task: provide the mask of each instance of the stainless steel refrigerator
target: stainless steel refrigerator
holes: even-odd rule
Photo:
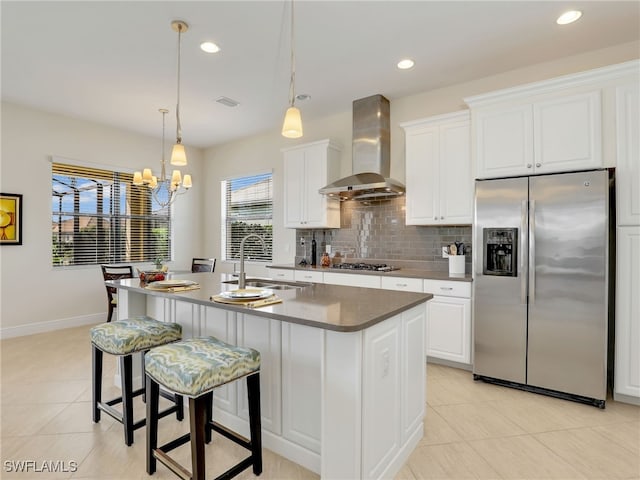
[[[476,181],[475,205],[474,310],[474,378],[592,404],[604,409],[607,391],[608,343],[610,290],[613,238],[610,208],[613,174],[607,170]]]

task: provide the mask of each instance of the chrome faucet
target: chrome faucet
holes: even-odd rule
[[[245,258],[244,253],[244,247],[245,241],[253,237],[260,240],[264,251],[266,251],[266,245],[263,238],[256,234],[251,234],[246,236],[241,240],[240,247],[240,270],[238,278],[238,289],[244,289],[245,285],[246,277],[244,263]]]

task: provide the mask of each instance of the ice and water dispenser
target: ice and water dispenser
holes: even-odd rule
[[[517,252],[518,228],[483,228],[483,274],[485,275],[517,277]]]

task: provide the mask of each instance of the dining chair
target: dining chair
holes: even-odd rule
[[[101,265],[104,280],[115,280],[129,278],[134,278],[132,266],[121,266]],[[108,299],[108,317],[107,322],[111,322],[112,318],[113,312],[117,306],[117,290],[116,288],[105,285]]]
[[[192,265],[191,269],[192,273],[203,272],[214,272],[216,263],[216,258],[192,258]]]

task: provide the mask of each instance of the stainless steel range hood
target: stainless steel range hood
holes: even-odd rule
[[[350,199],[359,200],[379,199],[393,197],[404,194],[405,188],[403,184],[390,178],[390,109],[389,100],[380,94],[353,101],[353,128],[352,163],[353,175],[338,180],[320,189],[319,193],[346,200]]]

